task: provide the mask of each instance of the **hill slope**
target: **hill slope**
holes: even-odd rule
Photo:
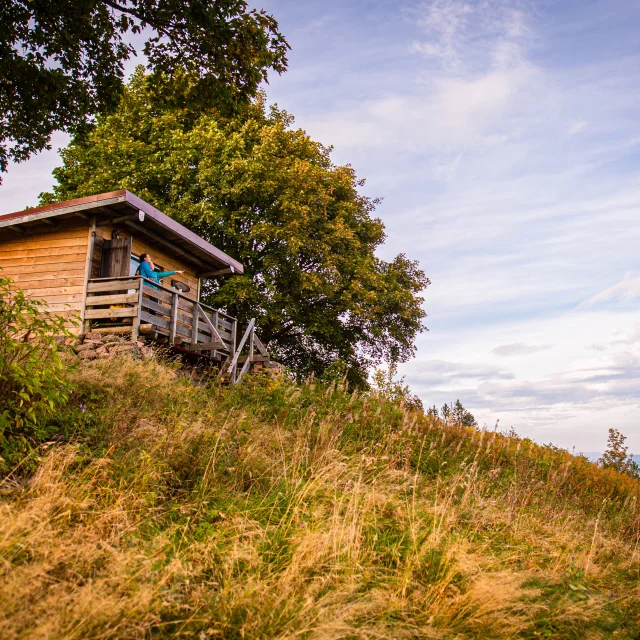
[[[192,383],[183,372],[165,365],[114,359],[73,371],[75,398],[60,419],[75,430],[68,442],[49,445],[34,476],[27,483],[4,483],[0,506],[0,623],[4,638],[176,638],[571,638],[640,638],[639,579],[640,485],[629,479],[558,450],[495,434],[445,426],[381,397],[362,397],[331,386],[253,379],[233,390]]]

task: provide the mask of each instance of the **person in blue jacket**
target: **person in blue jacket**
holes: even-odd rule
[[[140,257],[140,266],[138,270],[140,275],[147,279],[160,284],[160,279],[166,277],[176,274],[182,274],[184,270],[170,271],[155,271],[155,266],[149,254],[144,252]],[[147,285],[153,288],[158,289],[153,285]]]

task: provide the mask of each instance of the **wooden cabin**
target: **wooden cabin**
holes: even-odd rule
[[[255,333],[255,322],[251,321],[239,340],[238,321],[223,311],[209,307],[199,300],[204,279],[226,277],[243,273],[243,265],[222,251],[128,191],[121,190],[6,214],[0,216],[0,274],[9,277],[32,298],[45,301],[50,311],[67,318],[79,318],[79,325],[72,325],[76,331],[86,333],[92,331],[130,334],[133,341],[142,333],[157,336],[173,347],[209,358],[227,367],[234,383],[256,361],[268,360],[267,352]],[[137,275],[140,255],[150,253],[158,271],[185,271],[166,278],[158,285]]]

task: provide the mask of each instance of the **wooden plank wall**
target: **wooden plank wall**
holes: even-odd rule
[[[9,277],[31,297],[47,301],[49,310],[64,316],[79,316],[81,311],[88,244],[89,225],[87,221],[75,220],[61,228],[12,236],[3,236],[0,240],[0,273]],[[183,262],[179,256],[172,255],[143,240],[133,237],[133,253],[139,255],[146,252],[150,254],[156,263],[166,270],[185,270],[184,274],[164,278],[164,286],[170,286],[172,279],[184,282],[191,288],[187,296],[197,299],[198,279],[193,268]],[[103,241],[112,238],[113,228],[108,226],[96,228],[96,239],[91,267],[91,278],[100,277]],[[120,236],[125,237],[133,235],[121,228]]]
[[[198,278],[193,268],[183,262],[179,255],[169,255],[165,249],[160,249],[144,240],[139,238],[122,228],[120,232],[120,237],[133,237],[132,244],[132,252],[138,256],[143,253],[149,253],[156,264],[166,270],[184,270],[185,274],[179,274],[165,278],[163,284],[168,287],[172,286],[170,280],[174,279],[185,283],[191,288],[187,295],[195,300],[197,296]],[[96,246],[94,250],[92,269],[92,278],[99,277],[102,254],[101,243],[112,238],[113,227],[105,226],[96,229]]]
[[[0,241],[0,273],[13,279],[18,287],[22,288],[28,296],[46,301],[49,310],[64,316],[80,315],[83,295],[86,255],[88,244],[88,223],[83,221],[73,222],[61,228],[7,238]]]

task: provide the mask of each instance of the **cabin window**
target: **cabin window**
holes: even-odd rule
[[[140,266],[140,257],[133,254],[131,254],[130,259],[130,271],[129,275],[132,276],[138,275],[138,270]]]

